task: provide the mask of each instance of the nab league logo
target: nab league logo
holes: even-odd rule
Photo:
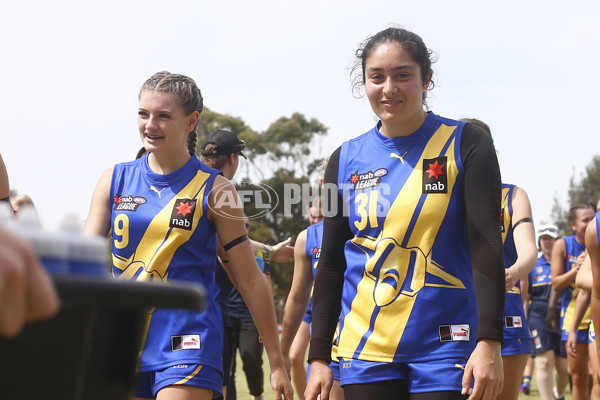
[[[504,207],[501,208],[500,217],[500,232],[503,233],[505,232],[504,219],[504,211],[505,213]]]
[[[115,205],[114,211],[136,211],[139,206],[146,203],[148,201],[144,197],[138,196],[123,196],[116,194],[113,200],[113,202]]]
[[[442,156],[436,158],[423,160],[423,170],[422,189],[422,193],[447,193],[448,184],[447,181],[447,156]]]
[[[349,182],[353,184],[356,190],[372,188],[380,184],[382,178],[388,173],[388,170],[384,168],[380,168],[375,171],[370,171],[366,173],[358,173],[358,172],[351,174]]]
[[[193,218],[196,207],[196,200],[190,199],[178,199],[175,203],[172,212],[170,221],[169,226],[173,228],[179,228],[187,230],[191,230],[192,226]]]
[[[314,257],[316,261],[317,260],[321,257],[320,256],[321,249],[315,246],[314,248],[313,246],[312,253]]]

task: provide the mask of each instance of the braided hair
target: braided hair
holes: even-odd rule
[[[184,75],[171,73],[167,71],[162,71],[154,74],[142,85],[138,97],[141,97],[142,92],[148,90],[172,95],[178,100],[186,115],[189,115],[195,111],[202,113],[203,109],[203,99],[200,90],[193,79]],[[188,134],[188,150],[193,156],[196,152],[198,138],[197,125]]]

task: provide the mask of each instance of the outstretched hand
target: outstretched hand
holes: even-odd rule
[[[289,238],[273,246],[273,253],[271,259],[276,262],[283,263],[289,263],[293,261],[294,257],[294,247],[289,245],[293,239],[290,236]]]

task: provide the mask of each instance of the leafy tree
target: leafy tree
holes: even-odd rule
[[[285,168],[289,171],[298,171],[301,176],[309,176],[311,172],[309,169],[311,162],[315,160],[315,153],[319,153],[315,143],[319,136],[324,136],[327,132],[327,128],[317,120],[313,118],[308,121],[301,113],[294,113],[290,118],[282,117],[270,125],[266,132],[261,135],[265,144],[265,154],[269,161],[281,168]],[[275,167],[269,170],[276,170]]]
[[[568,206],[564,208],[555,196],[552,209],[552,220],[561,230],[564,236],[570,234],[571,230],[568,220],[568,211],[571,206],[582,203],[587,203],[591,204],[595,207],[600,197],[600,155],[595,155],[585,169],[585,174],[582,174],[580,180],[576,181],[574,174],[571,177],[568,192]]]
[[[328,129],[316,119],[308,119],[300,113],[295,113],[290,117],[282,117],[270,125],[266,131],[260,133],[253,130],[240,118],[225,114],[220,114],[205,108],[202,114],[199,126],[198,148],[206,135],[216,129],[226,129],[231,131],[246,143],[245,153],[248,157],[248,162],[242,161],[240,165],[245,178],[235,186],[244,197],[245,214],[251,218],[250,229],[250,237],[258,241],[271,244],[280,242],[290,237],[295,238],[298,233],[308,225],[307,212],[307,202],[295,199],[294,204],[290,206],[289,189],[293,184],[295,196],[301,196],[303,187],[305,200],[316,192],[316,184],[311,184],[311,180],[316,182],[317,168],[322,159],[319,139],[326,135]],[[275,299],[287,297],[291,283],[293,272],[293,264],[273,264],[271,274]],[[267,197],[271,194],[269,213],[260,207],[267,200],[253,197],[262,195]],[[272,200],[278,198],[277,206]]]
[[[248,127],[242,119],[228,114],[221,114],[214,112],[207,108],[205,108],[201,115],[198,128],[198,149],[206,135],[211,132],[218,129],[226,129],[232,131],[242,139],[246,141],[249,136],[254,136],[257,134],[252,129]]]

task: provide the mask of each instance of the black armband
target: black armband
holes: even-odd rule
[[[249,240],[248,236],[245,234],[233,240],[227,244],[223,246],[224,250],[227,251],[241,243],[245,241]]]
[[[533,219],[531,218],[524,218],[518,221],[518,222],[514,224],[513,229],[513,230],[517,228],[516,227],[522,223],[528,223],[526,222],[533,223]]]

